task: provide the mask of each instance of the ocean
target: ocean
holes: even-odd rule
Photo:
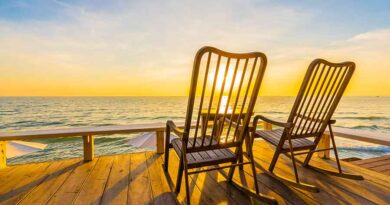
[[[164,122],[169,119],[183,123],[187,104],[187,97],[0,97],[0,132],[6,132],[49,129],[118,125],[143,123]],[[380,133],[390,133],[390,97],[343,97],[334,116],[337,121],[335,126],[363,130],[368,130]],[[7,162],[11,164],[45,161],[76,157],[81,157],[83,153],[82,137],[68,138],[42,139],[31,141],[48,144],[44,150],[22,156],[10,158]],[[143,151],[149,149],[134,147],[127,142],[138,134],[99,136],[95,137],[95,155],[108,155]],[[367,158],[384,155],[390,153],[390,147],[338,138],[336,140],[341,158],[352,157]],[[295,97],[264,97],[260,96],[256,105],[255,114],[260,114],[274,118],[286,119],[294,101]]]

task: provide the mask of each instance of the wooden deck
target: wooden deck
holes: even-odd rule
[[[177,199],[179,203],[184,203],[185,189],[176,197],[171,191],[161,166],[163,155],[159,155],[154,152],[146,152],[112,156],[97,157],[92,161],[84,163],[82,159],[72,159],[49,162],[11,166],[0,170],[0,204],[175,204]],[[264,173],[264,167],[268,165],[273,153],[272,148],[263,141],[256,141],[254,148],[257,165],[257,177],[259,186],[262,192],[276,198],[280,204],[387,204],[390,200],[390,177],[370,170],[353,165],[347,162],[342,162],[345,170],[363,175],[366,179],[360,182],[326,175],[302,168],[298,168],[303,180],[318,186],[322,190],[318,193],[312,193],[287,186]],[[220,172],[215,171],[211,172],[192,175],[190,184],[192,204],[250,204],[250,198],[227,183]],[[243,172],[236,171],[233,179],[253,189],[253,181],[250,175],[250,167],[246,166]],[[287,157],[283,156],[276,167],[276,172],[292,178],[291,166]],[[172,153],[169,172],[175,182],[178,166],[176,154]],[[324,160],[314,157],[313,165],[336,167],[333,160]]]
[[[351,163],[356,165],[362,167],[378,172],[383,174],[390,175],[390,155],[386,155],[384,156],[367,159],[354,161],[352,162]]]

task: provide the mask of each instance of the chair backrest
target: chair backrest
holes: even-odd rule
[[[355,64],[352,62],[336,63],[332,63],[322,59],[315,59],[310,65],[307,71],[289,117],[288,122],[292,123],[293,126],[289,133],[292,138],[318,137],[323,134],[350,80],[355,69]]]
[[[211,47],[203,47],[197,52],[194,62],[184,130],[185,134],[184,138],[188,141],[189,137],[194,138],[187,143],[187,150],[200,150],[217,149],[223,147],[241,146],[244,135],[244,129],[239,129],[235,124],[241,127],[247,127],[250,120],[257,97],[266,66],[267,60],[265,55],[259,52],[247,53],[230,53]]]

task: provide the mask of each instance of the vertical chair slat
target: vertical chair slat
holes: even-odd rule
[[[241,90],[245,76],[249,59],[247,57],[244,64],[244,66],[238,89],[236,96],[235,102],[232,109],[232,116],[236,115],[235,114],[235,113],[239,99],[240,94],[241,92]],[[230,118],[229,126],[226,134],[226,138],[230,137],[229,136],[231,126],[233,122],[233,117],[231,120]],[[235,136],[233,136],[232,142],[233,144],[235,140]]]
[[[228,71],[230,62],[230,60],[232,59],[228,58],[225,68],[224,73],[224,79],[223,77],[221,88],[219,93],[220,93],[218,100],[215,116],[213,122],[213,127],[212,132],[211,139],[209,143],[209,147],[212,144],[214,136],[217,138],[217,141],[218,145],[219,138],[217,135],[216,137],[219,127],[217,123],[218,120],[219,122],[218,116],[220,112],[220,106],[223,95],[224,90],[227,76]]]
[[[236,65],[234,71],[229,92],[226,103],[224,114],[223,114],[221,123],[222,125],[222,133],[223,131],[223,127],[225,120],[226,115],[228,111],[231,97],[235,82],[237,72],[240,59],[237,59],[236,61]],[[227,143],[228,136],[225,136],[225,143]],[[232,111],[232,115],[231,113],[232,118],[234,118],[234,111]],[[220,140],[221,139],[218,139],[218,145]],[[231,127],[227,128],[230,129],[230,128]]]
[[[343,80],[346,76],[347,75],[348,67],[344,70],[344,71],[341,77],[341,78],[335,80],[335,81],[337,84],[336,88],[332,94],[330,95],[332,96],[327,107],[324,112],[322,119],[323,121],[327,119],[325,118],[331,118],[329,117],[328,117],[330,110],[331,112],[332,105],[335,100],[337,100],[337,96],[339,92],[338,92],[341,87]],[[319,124],[317,128],[318,133],[319,132],[323,129],[325,129],[327,125],[321,124]],[[337,101],[336,103],[338,103]]]
[[[203,105],[204,95],[206,90],[208,74],[210,64],[211,56],[211,52],[209,52],[208,55],[206,68],[202,91],[200,102],[198,114],[196,124],[195,132],[194,136],[194,140],[196,143],[196,140],[198,132],[200,120]],[[193,143],[193,148],[195,147],[195,143]]]
[[[322,79],[322,75],[318,77],[318,82],[320,82],[320,86],[318,90],[314,90],[313,92],[313,96],[316,92],[316,98],[315,96],[314,101],[312,104],[309,112],[307,116],[307,118],[304,124],[300,134],[302,135],[304,130],[306,134],[310,133],[308,132],[309,130],[310,124],[312,121],[311,115],[313,112],[314,107],[316,107],[317,102],[319,98],[324,85],[325,84],[329,73],[331,69],[331,66],[329,66],[329,69],[326,69],[326,73],[324,77]],[[306,126],[309,121],[309,125],[307,128]],[[324,68],[326,67],[325,65]]]
[[[236,127],[234,136],[237,136],[237,134],[239,130],[241,117],[245,106],[246,101],[250,88],[250,86],[248,86],[245,93],[242,105],[240,111],[240,112],[237,118],[237,127]],[[250,75],[248,81],[248,85],[251,85],[252,80],[253,76],[256,67],[257,59],[259,58],[255,58],[254,61]],[[251,115],[252,114],[247,112],[250,112],[248,109],[246,114],[249,115]],[[239,139],[237,140],[241,140],[243,139]]]
[[[305,132],[308,133],[313,133],[315,125],[319,123],[318,120],[318,116],[321,114],[318,112],[321,106],[322,108],[325,103],[326,105],[326,101],[325,100],[323,104],[324,97],[325,97],[328,90],[329,86],[334,79],[333,77],[336,71],[339,67],[337,66],[332,69],[332,72],[329,78],[324,80],[324,82],[327,82],[325,88],[322,93],[320,97],[320,100],[314,112],[313,113],[313,120],[309,123],[307,131],[311,128],[310,132]],[[313,127],[312,125],[313,122]],[[330,72],[330,69],[329,70]]]
[[[218,55],[217,65],[215,70],[215,74],[214,76],[212,89],[210,98],[209,103],[208,109],[205,122],[201,122],[203,123],[207,123],[203,126],[205,127],[202,131],[202,141],[201,148],[202,146],[203,148],[206,135],[207,128],[208,126],[208,122],[212,105],[214,95],[215,87],[217,82],[217,78],[219,71],[219,66],[221,58],[221,55]]]
[[[296,101],[294,104],[292,113],[294,114],[290,115],[289,121],[292,121],[294,126],[293,129],[290,130],[290,134],[291,134],[295,131],[293,130],[298,130],[298,127],[294,125],[296,125],[299,119],[301,120],[298,116],[302,115],[300,114],[306,101],[307,96],[310,90],[310,88],[314,80],[318,70],[318,67],[321,65],[317,64],[313,69],[309,69],[306,78],[305,76],[305,80],[298,96],[297,97]],[[314,74],[312,74],[313,72],[314,69]]]
[[[326,111],[327,109],[324,110],[325,107],[329,107],[328,106],[332,100],[332,98],[331,97],[329,103],[328,100],[331,95],[332,97],[333,90],[338,80],[338,78],[340,74],[343,69],[343,66],[340,67],[340,69],[338,69],[337,73],[327,94],[326,95],[325,101],[318,114],[318,117],[319,121],[323,120],[325,115],[326,115]],[[312,133],[315,129],[317,133],[320,126],[320,124],[318,124],[312,127]],[[322,117],[320,117],[321,115],[322,113]]]
[[[305,129],[306,128],[302,127],[301,128],[302,122],[307,122],[307,118],[305,118],[306,114],[306,113],[312,102],[313,97],[322,75],[325,69],[326,65],[323,65],[320,73],[319,76],[317,76],[315,84],[313,88],[310,85],[308,89],[312,91],[308,93],[308,94],[310,93],[309,100],[305,107],[304,111],[302,115],[304,117],[300,118],[300,121],[297,127],[296,125],[296,129],[295,135],[298,135],[299,129],[301,129],[301,131]]]

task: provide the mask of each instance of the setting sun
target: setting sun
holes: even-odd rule
[[[225,79],[225,81],[223,93],[225,94],[229,92],[233,85],[233,89],[237,89],[240,83],[240,79],[242,78],[242,71],[238,69],[235,75],[235,65],[230,64],[227,69],[227,73],[226,71],[226,64],[221,64],[219,68],[219,70],[218,74],[215,88],[219,91],[221,90]],[[212,86],[212,82],[214,82],[215,74],[215,72],[212,72],[208,77],[209,86]],[[234,81],[233,83],[233,79],[234,77]],[[234,90],[231,91],[234,92]]]

